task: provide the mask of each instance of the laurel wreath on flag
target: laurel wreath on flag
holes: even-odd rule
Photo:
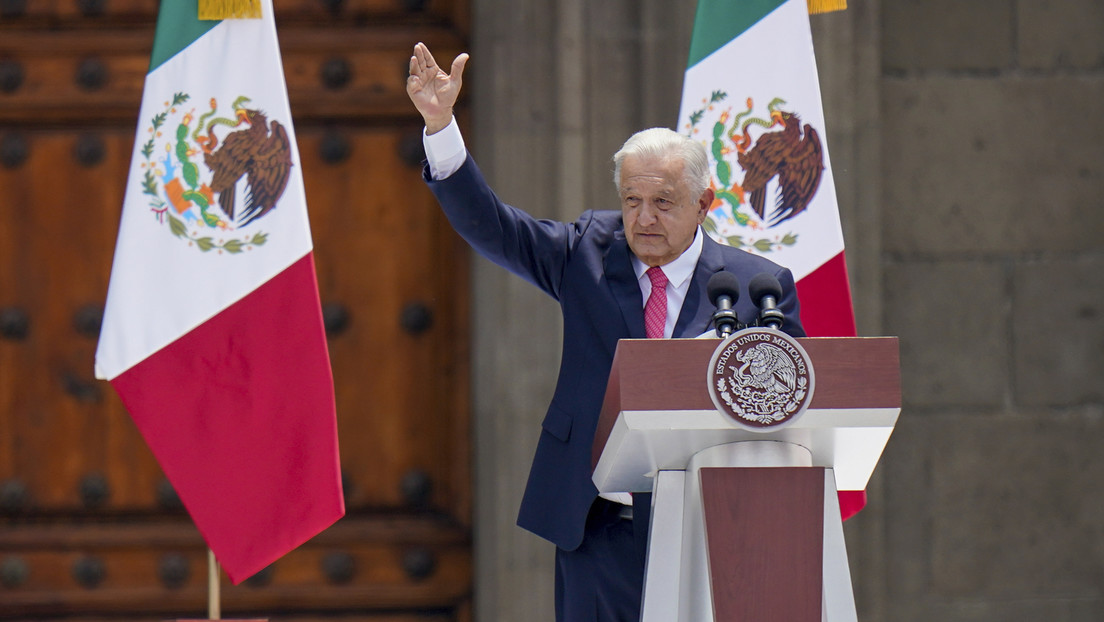
[[[188,188],[182,192],[186,201],[201,205],[202,216],[193,218],[197,228],[193,230],[180,218],[173,214],[174,206],[164,183],[159,182],[159,176],[171,176],[174,169],[172,160],[173,144],[171,140],[165,142],[166,158],[162,163],[153,160],[156,141],[163,136],[162,128],[169,119],[169,115],[177,112],[177,107],[190,100],[190,94],[177,92],[170,101],[166,101],[163,109],[151,118],[147,131],[151,137],[141,147],[140,151],[145,161],[140,164],[145,171],[142,180],[143,194],[151,196],[149,207],[161,224],[168,220],[169,231],[176,237],[187,240],[202,252],[214,251],[236,254],[266,243],[269,234],[258,232],[244,237],[227,239],[204,235],[203,229],[213,229],[233,230],[225,221],[207,212],[212,197],[205,184],[201,186],[198,179],[198,167],[187,159],[194,153],[193,146],[187,139],[191,113],[186,115],[176,132],[176,155]],[[208,113],[200,117],[194,136],[198,133]],[[157,170],[157,164],[164,164],[165,170]],[[180,183],[177,177],[168,182]]]

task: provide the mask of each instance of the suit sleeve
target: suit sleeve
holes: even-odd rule
[[[807,336],[800,320],[800,306],[795,283],[792,273],[788,268],[779,267],[775,275],[782,287],[782,298],[778,303],[778,309],[786,316],[781,330],[794,338]]]
[[[461,168],[446,179],[432,180],[426,171],[423,176],[453,228],[483,257],[536,285],[559,301],[564,271],[578,240],[592,221],[591,212],[585,213],[575,224],[534,218],[525,212],[502,202],[489,187],[470,154]]]

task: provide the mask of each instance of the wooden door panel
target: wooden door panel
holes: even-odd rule
[[[28,319],[28,334],[22,339],[0,339],[0,391],[5,397],[4,417],[8,433],[0,437],[0,481],[19,479],[29,497],[26,511],[49,513],[87,510],[128,511],[153,508],[159,470],[111,388],[94,379],[93,361],[133,136],[132,132],[117,128],[91,131],[45,130],[20,131],[19,136],[26,146],[26,160],[16,167],[0,167],[0,225],[6,233],[0,252],[0,308],[22,309]]]
[[[206,606],[206,551],[193,525],[183,517],[177,520],[123,524],[106,523],[77,525],[60,522],[10,526],[0,533],[0,572],[5,578],[0,590],[0,618],[47,615],[61,613],[156,612],[159,616],[194,615]],[[359,611],[464,607],[471,590],[470,542],[466,532],[431,518],[347,518],[240,585],[231,587],[223,578],[222,601],[226,610],[246,614],[319,610],[340,611],[353,608]]]
[[[223,612],[293,620],[471,620],[471,580],[467,253],[420,179],[420,123],[405,97],[404,84],[411,44],[422,39],[449,58],[464,47],[468,4],[461,0],[278,0],[277,17],[291,105],[299,141],[334,376],[348,516],[240,586],[223,585]],[[206,562],[203,543],[111,387],[93,379],[93,362],[156,13],[155,0],[8,0],[0,2],[0,619],[110,619],[117,616],[196,617],[204,610]]]
[[[350,507],[405,507],[411,503],[402,486],[404,477],[427,473],[434,507],[457,507],[456,465],[465,454],[466,435],[450,422],[465,405],[463,345],[467,322],[465,252],[420,179],[420,168],[401,160],[400,148],[421,130],[411,125],[398,129],[357,129],[347,132],[349,159],[337,165],[322,161],[322,144],[333,130],[301,130],[299,137],[316,249],[317,270],[323,300],[344,306],[350,327],[331,338],[344,466],[351,483]],[[10,420],[0,479],[27,472],[25,482],[37,511],[73,511],[87,507],[78,494],[82,481],[92,475],[105,477],[111,493],[96,509],[124,511],[157,509],[156,487],[162,479],[147,451],[133,453],[126,448],[143,444],[110,387],[92,380],[96,333],[80,332],[81,312],[96,316],[102,309],[132,138],[124,131],[22,133],[30,156],[20,167],[0,170],[6,243],[2,252],[0,307],[34,310],[27,339],[0,341],[0,380],[14,416]],[[72,162],[84,141],[102,145],[103,154],[93,166]],[[37,370],[27,378],[20,370]]]
[[[274,0],[277,19],[320,22],[378,20],[393,22],[397,19],[405,20],[433,18],[458,22],[466,21],[465,3],[454,0]],[[87,24],[92,20],[103,22],[146,23],[156,19],[158,0],[5,0],[0,6],[0,19],[34,25],[67,23]]]
[[[388,612],[349,614],[335,615],[329,612],[315,614],[279,615],[278,622],[471,622],[470,607],[459,607],[453,610],[429,609],[423,612],[406,612],[400,613]],[[83,614],[78,616],[57,616],[51,617],[37,616],[33,619],[43,622],[119,622],[118,616],[95,616]],[[203,619],[206,615],[206,609],[192,609],[182,615],[192,620]],[[235,611],[223,609],[224,620],[232,616],[236,619],[249,620],[248,616]],[[143,620],[166,619],[153,615],[151,611],[151,615],[137,618]],[[260,614],[259,619],[271,619],[265,614]]]
[[[0,122],[58,122],[93,124],[109,121],[125,125],[135,124],[153,39],[153,28],[118,30],[24,30],[0,21],[0,105]],[[451,59],[463,49],[462,41],[452,30],[429,24],[415,24],[403,29],[367,30],[341,22],[316,28],[286,28],[278,31],[290,104],[297,123],[312,119],[365,118],[376,120],[394,118],[409,119],[413,111],[404,91],[412,42],[424,41],[443,58]]]
[[[420,164],[402,158],[411,140],[420,141],[420,127],[406,122],[396,127],[309,128],[298,132],[315,245],[317,271],[324,305],[339,305],[347,315],[347,326],[329,339],[335,377],[343,465],[347,478],[346,499],[351,508],[431,505],[456,510],[455,518],[466,523],[465,483],[458,491],[454,477],[457,470],[465,474],[467,433],[458,435],[455,424],[466,407],[465,365],[456,358],[466,356],[463,346],[467,327],[465,251],[422,182]],[[348,157],[339,162],[325,162],[323,145],[342,140]],[[429,497],[415,499],[421,475]]]
[[[331,337],[350,516],[319,538],[275,563],[262,581],[224,589],[226,609],[267,612],[303,608],[461,607],[470,592],[470,538],[452,525],[468,523],[466,397],[463,359],[466,323],[464,252],[419,178],[419,169],[399,157],[412,129],[356,128],[348,131],[350,157],[341,164],[323,162],[321,145],[335,130],[310,126],[299,131],[323,300],[345,302],[350,328]],[[0,249],[0,306],[30,309],[32,324],[25,340],[0,340],[0,394],[5,398],[0,424],[0,482],[21,481],[30,499],[0,535],[0,563],[27,568],[27,579],[0,592],[0,616],[101,611],[195,612],[203,607],[205,553],[192,524],[161,519],[89,529],[80,526],[80,516],[110,521],[112,516],[166,515],[163,476],[110,387],[90,381],[95,337],[77,332],[73,318],[80,309],[103,302],[132,136],[123,129],[20,132],[28,157],[18,167],[0,168],[2,245]],[[446,523],[409,518],[380,523],[370,512],[387,508],[417,513],[428,508],[452,516]],[[421,332],[402,329],[402,312],[411,300],[427,305],[433,320]],[[103,154],[92,166],[74,164],[78,147],[90,135],[102,141]],[[65,387],[65,369],[96,390],[76,397]],[[424,474],[425,481],[428,497],[420,501],[410,491],[412,474]],[[93,504],[83,492],[91,479],[107,491]],[[20,528],[20,517],[52,517],[54,524]],[[365,267],[380,256],[378,279]],[[428,388],[416,378],[435,378]]]

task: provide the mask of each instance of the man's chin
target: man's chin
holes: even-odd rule
[[[662,255],[668,250],[666,245],[662,236],[646,236],[637,234],[631,242],[630,246],[638,256],[651,255]]]
[[[638,247],[632,251],[642,262],[650,266],[662,265],[669,262],[666,260],[667,254],[657,249],[653,249],[646,247]]]

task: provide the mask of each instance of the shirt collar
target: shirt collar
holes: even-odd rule
[[[661,267],[670,284],[676,288],[680,287],[691,278],[701,254],[703,246],[702,231],[700,225],[695,232],[695,236],[691,244],[681,255],[671,262]],[[631,255],[632,264],[638,280],[642,279],[645,273],[649,267],[634,255]]]

